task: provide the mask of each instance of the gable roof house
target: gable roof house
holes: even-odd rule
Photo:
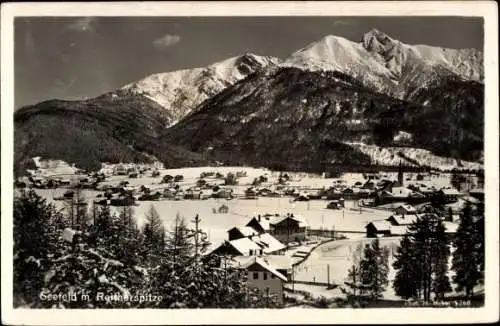
[[[390,235],[390,231],[391,223],[386,220],[375,220],[377,221],[372,221],[365,226],[366,232],[366,237],[371,238]]]
[[[270,222],[270,233],[277,239],[282,242],[286,244],[297,241],[302,241],[306,240],[307,234],[307,225],[306,221],[302,218],[292,214],[288,214],[285,216],[281,216],[277,217]]]
[[[390,216],[387,220],[392,225],[409,225],[414,223],[420,216],[421,215],[417,214],[401,215],[395,214]]]
[[[242,226],[244,227],[234,227],[227,231],[229,240],[236,240],[242,238],[247,238],[257,234],[258,232],[251,227],[247,226]]]
[[[268,232],[270,231],[270,227],[269,218],[258,215],[257,217],[253,217],[246,225],[246,226],[251,227],[259,233],[263,233]]]
[[[417,210],[412,205],[406,204],[400,204],[394,208],[394,213],[398,215],[403,215],[416,214],[417,212]]]

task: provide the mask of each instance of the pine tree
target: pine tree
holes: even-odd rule
[[[24,192],[20,197],[14,199],[13,214],[13,238],[14,246],[13,273],[14,305],[16,306],[39,301],[39,295],[43,285],[43,275],[47,267],[49,254],[57,249],[57,239],[65,223],[63,218],[56,210],[54,206],[38,195],[32,190]]]
[[[449,280],[447,275],[449,251],[448,240],[445,233],[445,228],[441,220],[434,214],[426,214],[422,217],[417,219],[408,229],[408,234],[402,242],[394,265],[397,270],[395,286],[396,292],[405,297],[416,294],[417,298],[422,299],[427,302],[431,300],[431,294],[434,293],[437,298],[442,299],[445,292],[450,290]],[[406,285],[402,284],[411,279],[414,280]]]
[[[166,253],[169,259],[175,263],[182,264],[180,263],[185,263],[193,257],[194,253],[194,247],[192,239],[194,235],[192,231],[188,228],[185,219],[181,215],[177,213],[172,229],[168,231],[168,235],[166,239]]]
[[[144,247],[143,247],[146,258],[150,261],[157,261],[163,256],[165,249],[165,229],[158,213],[152,204],[146,216],[146,221],[144,225],[143,232],[143,239]]]
[[[445,227],[441,219],[440,219],[435,215],[431,215],[435,218],[432,221],[433,230],[432,231],[433,235],[431,248],[432,252],[432,269],[433,273],[432,290],[437,300],[444,300],[444,294],[452,290],[448,275],[448,263],[450,255],[450,250],[447,236],[445,232]]]
[[[417,266],[413,251],[412,244],[409,237],[404,236],[400,243],[394,258],[393,267],[397,272],[393,283],[393,287],[397,295],[407,300],[418,296],[419,284],[418,280],[419,278],[416,272],[415,266]]]
[[[465,290],[465,294],[466,298],[470,298],[473,294],[473,289],[478,283],[482,276],[481,270],[484,264],[481,260],[481,240],[480,232],[473,221],[472,212],[472,208],[468,203],[464,208],[461,214],[459,227],[458,227],[454,243],[454,251],[452,261],[452,268],[455,272],[453,279],[457,291]]]
[[[387,248],[380,247],[380,241],[376,239],[371,243],[371,247],[368,243],[364,250],[364,257],[360,263],[361,277],[361,282],[368,286],[367,293],[372,300],[380,299],[388,283],[388,255]]]

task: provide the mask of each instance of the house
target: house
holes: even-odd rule
[[[387,236],[391,234],[390,231],[391,223],[385,220],[379,220],[377,221],[372,221],[365,226],[366,232],[366,236],[369,238],[373,238],[383,236]]]
[[[267,255],[283,255],[286,250],[286,246],[270,234],[268,233],[261,233],[263,234],[254,235],[250,236],[250,240],[254,242],[261,248],[263,253]]]
[[[401,215],[417,214],[417,210],[412,205],[406,204],[401,204],[397,206],[396,206],[393,211],[394,211],[394,214]]]
[[[396,215],[392,215],[386,220],[392,225],[409,225],[414,223],[420,216],[419,214],[402,215],[398,215],[394,214]]]
[[[307,223],[303,219],[292,214],[288,214],[285,216],[281,216],[277,217],[270,222],[270,234],[280,241],[286,244],[293,242],[298,242],[305,241],[307,237]]]
[[[247,226],[243,226],[245,227],[234,227],[227,231],[229,241],[234,240],[242,238],[248,238],[252,236],[257,234],[257,231],[251,227]]]
[[[452,187],[447,187],[439,190],[439,194],[444,198],[445,202],[451,203],[452,202],[456,202],[461,194],[460,193],[458,190]]]
[[[278,302],[283,302],[284,299],[283,290],[284,285],[287,281],[287,277],[281,273],[264,257],[252,257],[240,267],[245,273],[247,285],[258,289],[266,296],[273,296]]]
[[[240,255],[243,256],[247,256],[262,255],[263,251],[260,246],[250,239],[245,237],[246,238],[235,239],[237,240],[226,241],[219,246],[210,253],[210,255],[231,256],[236,256]]]
[[[270,231],[270,229],[269,218],[258,215],[257,217],[253,217],[246,225],[246,226],[251,227],[259,233],[265,233]]]
[[[260,257],[264,262],[273,267],[280,273],[288,279],[290,279],[292,275],[292,261],[289,256],[279,255],[265,255]],[[243,269],[250,264],[255,261],[255,256],[235,256],[221,262],[221,268],[227,267],[231,267],[239,269]]]

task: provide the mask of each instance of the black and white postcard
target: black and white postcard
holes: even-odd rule
[[[433,323],[492,322],[499,319],[498,228],[498,23],[496,3],[487,1],[441,2],[183,2],[2,4],[2,106],[2,322],[9,324],[67,325],[86,324]]]

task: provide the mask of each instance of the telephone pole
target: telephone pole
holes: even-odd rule
[[[199,225],[200,219],[198,214],[197,214],[192,222],[195,223],[195,261],[198,262],[198,248],[199,246],[198,241]]]

